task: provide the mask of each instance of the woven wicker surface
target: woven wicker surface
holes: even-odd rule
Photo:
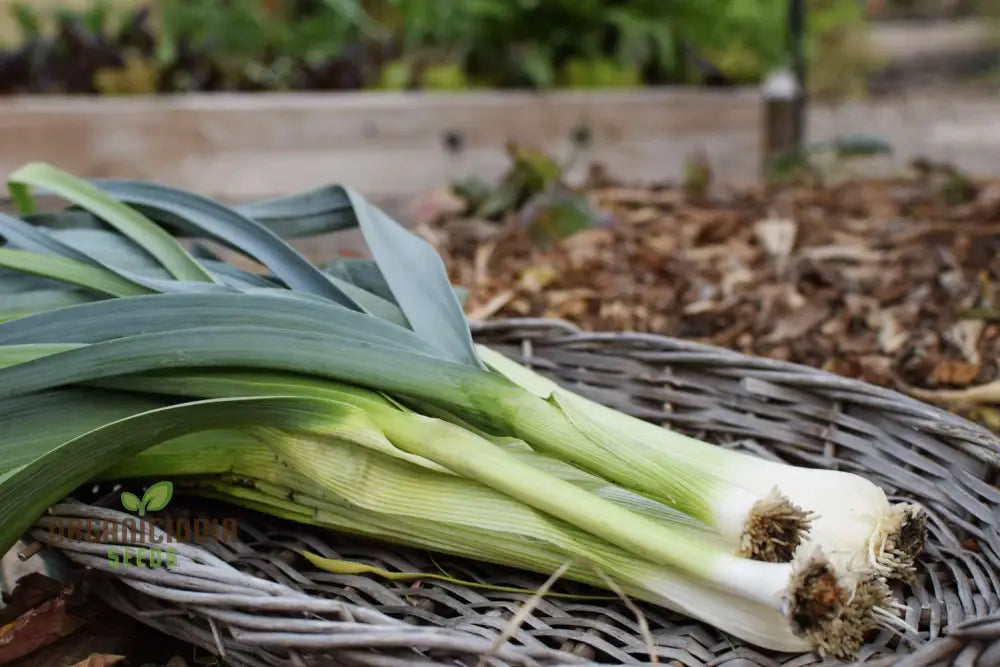
[[[629,413],[669,425],[709,441],[796,463],[861,473],[881,485],[896,499],[920,502],[929,513],[929,542],[914,584],[897,589],[908,622],[918,633],[905,639],[885,630],[864,647],[860,660],[879,665],[1000,665],[1000,614],[1000,547],[1000,492],[995,486],[1000,441],[989,432],[958,417],[892,392],[807,368],[654,335],[584,334],[565,324],[538,320],[506,321],[475,325],[477,339],[592,398]],[[77,543],[62,543],[63,553],[116,579],[101,588],[107,600],[156,627],[226,656],[234,665],[355,664],[363,665],[476,664],[528,595],[484,590],[425,580],[418,585],[369,577],[320,573],[293,560],[296,548],[370,563],[395,571],[432,571],[442,566],[453,577],[533,590],[545,580],[537,575],[351,539],[254,515],[240,519],[241,543],[231,550],[216,544],[182,553],[180,567],[169,573],[133,568],[109,569],[103,551],[87,554]],[[542,602],[514,636],[487,664],[647,663],[651,654],[633,612],[619,601],[585,601],[551,598]],[[774,654],[751,647],[708,626],[648,605],[642,605],[661,662],[689,665],[808,665],[820,662],[815,655]],[[110,510],[63,505],[56,512],[75,514]],[[554,591],[595,593],[582,586],[559,582]],[[44,524],[34,535],[45,541]]]

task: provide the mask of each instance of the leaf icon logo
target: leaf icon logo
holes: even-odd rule
[[[121,493],[121,501],[124,508],[130,511],[137,511],[139,516],[143,516],[149,511],[157,511],[166,507],[172,498],[173,490],[173,484],[169,481],[160,481],[150,486],[144,494],[141,500],[134,493],[126,492]]]
[[[129,492],[123,492],[121,495],[121,501],[124,508],[130,511],[136,511],[139,509],[140,501],[138,497],[134,494]]]

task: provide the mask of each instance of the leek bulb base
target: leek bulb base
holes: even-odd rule
[[[811,556],[798,559],[792,571],[784,612],[796,634],[807,637],[822,632],[829,623],[838,618],[851,594],[842,583],[834,567],[817,549]]]
[[[909,582],[914,578],[916,559],[923,550],[927,531],[927,515],[919,506],[909,503],[900,503],[892,506],[884,520],[878,537],[873,537],[870,546],[870,555],[873,569],[889,578]]]
[[[804,535],[809,531],[811,516],[780,493],[776,486],[770,493],[756,501],[747,516],[740,538],[739,555],[756,560],[779,563],[791,561]]]
[[[809,631],[803,635],[818,654],[824,658],[831,657],[850,661],[855,658],[867,635],[872,631],[882,627],[894,627],[903,623],[891,609],[893,602],[892,593],[884,578],[868,571],[859,577],[849,598],[844,601],[838,614],[821,622],[816,631]]]

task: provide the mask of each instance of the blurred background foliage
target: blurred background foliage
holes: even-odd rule
[[[786,22],[787,0],[379,0],[148,0],[87,0],[8,2],[0,58],[0,92],[133,94],[225,90],[293,90],[529,88],[614,88],[669,84],[733,85],[758,82],[770,69],[787,63]],[[813,93],[854,94],[862,89],[866,71],[876,65],[864,48],[865,5],[857,0],[809,0],[807,52],[812,68]]]

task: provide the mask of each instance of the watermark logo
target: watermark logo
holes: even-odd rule
[[[159,481],[149,486],[141,497],[126,491],[120,497],[122,507],[138,516],[123,519],[59,518],[49,522],[49,538],[53,544],[70,541],[107,544],[108,567],[175,568],[178,562],[178,550],[174,543],[204,545],[212,542],[232,544],[237,540],[238,524],[235,518],[212,518],[162,517],[150,515],[166,508],[173,497],[173,484],[169,481]]]
[[[120,496],[123,507],[130,511],[137,512],[140,517],[144,517],[147,511],[156,511],[164,509],[169,503],[173,494],[173,483],[168,481],[160,481],[150,486],[145,492],[141,500],[134,493],[124,492]]]

